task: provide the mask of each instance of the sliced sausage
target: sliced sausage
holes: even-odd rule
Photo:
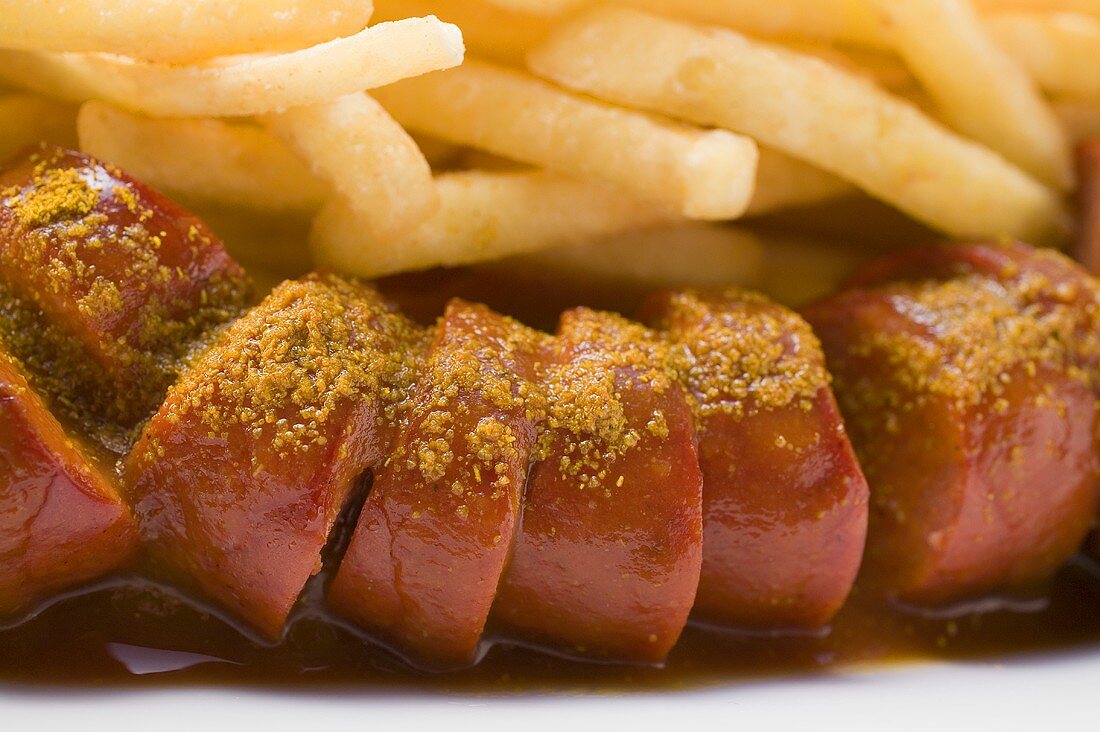
[[[512,550],[541,405],[532,386],[534,370],[546,337],[480,305],[453,301],[438,324],[406,422],[366,501],[345,557],[328,596],[334,609],[391,643],[416,664],[438,668],[464,666],[476,661],[481,637],[503,570]]]
[[[238,321],[187,370],[148,425],[126,463],[123,479],[154,568],[204,593],[271,638],[277,637],[306,580],[320,569],[320,553],[357,477],[385,455],[389,423],[413,380],[420,332],[369,289],[334,277],[313,277],[280,285],[263,302]]]
[[[49,377],[50,390],[59,392],[62,403],[90,402],[90,415],[131,425],[153,412],[176,375],[176,362],[205,329],[238,313],[249,293],[245,275],[206,226],[185,210],[110,166],[79,153],[43,146],[30,149],[0,173],[0,279],[11,298],[40,315],[40,324],[15,327],[12,351],[32,369]]]
[[[723,292],[668,292],[653,297],[646,306],[646,317],[686,350],[688,357],[682,377],[694,402],[703,482],[704,560],[694,615],[705,622],[759,629],[811,628],[826,624],[847,597],[860,564],[867,523],[867,487],[833,397],[818,340],[798,315],[757,295],[732,290]]]
[[[868,582],[905,601],[921,604],[945,604],[983,593],[1012,589],[1045,579],[1078,548],[1094,518],[1100,487],[1095,369],[1100,331],[1097,285],[1076,265],[1060,255],[1018,244],[936,246],[882,260],[855,277],[851,289],[807,308],[806,315],[822,340],[845,414],[871,486],[873,506],[867,556]]]
[[[131,555],[137,541],[130,513],[120,498],[109,472],[102,470],[90,452],[53,417],[42,398],[31,388],[19,364],[0,350],[0,617],[23,611],[49,595],[103,575],[121,566]]]
[[[565,314],[543,380],[547,395],[549,419],[542,456],[528,481],[521,534],[493,613],[509,634],[572,654],[623,661],[659,662],[667,655],[686,623],[695,594],[702,555],[702,487],[691,416],[669,349],[656,333],[613,315],[578,308]]]

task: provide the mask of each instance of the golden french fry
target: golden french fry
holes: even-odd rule
[[[436,183],[443,205],[436,215],[396,243],[377,242],[369,237],[359,215],[340,199],[333,198],[315,219],[311,237],[311,249],[319,263],[356,276],[374,277],[408,270],[473,263],[629,231],[636,231],[679,220],[677,216],[600,183],[578,180],[547,172],[493,173],[461,172],[439,175]]]
[[[45,51],[103,52],[172,63],[185,63],[228,54],[294,50],[358,32],[367,25],[371,14],[371,0],[189,0],[185,2],[150,2],[146,0],[38,0],[34,2],[4,2],[0,18],[0,47]]]
[[[766,148],[761,148],[756,184],[746,215],[760,215],[788,208],[815,204],[852,194],[857,190],[854,186],[832,174],[783,153]]]
[[[428,16],[375,25],[353,35],[294,52],[273,55],[223,57],[195,65],[178,66],[144,62],[124,57],[88,54],[57,54],[0,50],[0,78],[50,95],[79,99],[98,98],[150,116],[179,117],[215,117],[259,115],[317,103],[461,63],[464,52],[460,29]]]
[[[607,7],[587,12],[567,22],[528,58],[536,73],[597,97],[747,134],[766,144],[835,174],[938,229],[959,236],[1012,236],[1037,242],[1062,241],[1068,227],[1062,203],[1054,193],[986,148],[954,135],[910,105],[867,82],[819,60],[725,30],[680,23],[633,10]]]
[[[61,54],[21,51],[0,48],[0,82],[15,89],[22,89],[53,98],[79,103],[96,98],[96,80],[73,71],[73,59],[82,58],[76,54]]]
[[[1028,10],[1048,12],[1070,12],[1100,15],[1100,0],[972,0],[975,6],[982,10]]]
[[[840,47],[834,44],[821,41],[798,39],[783,39],[782,45],[796,52],[816,57],[853,74],[860,75],[893,92],[908,92],[917,87],[917,81],[909,70],[894,52],[850,46]]]
[[[943,117],[955,129],[985,144],[1043,181],[1062,189],[1072,187],[1073,167],[1067,142],[1052,112],[1029,75],[1000,48],[985,28],[968,0],[866,0],[886,21],[896,48],[936,102]]]
[[[627,6],[687,21],[725,26],[754,35],[779,38],[797,38],[847,42],[875,48],[889,48],[889,40],[882,22],[862,0],[707,0],[616,0],[616,4]],[[542,6],[544,15],[555,15],[584,6],[598,4],[599,0],[579,0],[549,3],[501,0],[498,4],[515,7],[531,5]]]
[[[849,73],[862,77],[897,96],[907,100],[935,119],[939,112],[938,106],[930,97],[895,52],[850,45],[841,46],[821,41],[798,39],[783,39],[781,45],[798,53],[816,57]]]
[[[764,277],[765,253],[759,238],[747,230],[732,225],[692,223],[618,235],[564,247],[557,247],[524,256],[518,264],[574,278],[595,277],[605,281],[645,289],[683,287],[758,286]]]
[[[751,194],[757,158],[756,146],[750,139],[724,131],[703,130],[580,97],[522,73],[472,60],[461,67],[446,72],[411,79],[376,92],[377,97],[403,126],[530,164],[581,177],[594,177],[695,219],[732,219],[744,212]]]
[[[115,164],[141,180],[190,204],[250,209],[267,212],[311,213],[319,208],[328,191],[280,140],[257,125],[205,119],[151,119],[132,114],[103,102],[93,101],[82,105],[78,118],[80,145],[82,150]]]
[[[76,145],[76,109],[70,105],[29,94],[14,93],[0,95],[0,162],[4,161],[25,146],[43,141],[69,147]]]
[[[263,116],[263,122],[308,164],[317,177],[327,182],[360,216],[374,238],[388,240],[417,225],[433,214],[439,205],[430,165],[408,133],[373,99],[362,92],[317,105],[295,108],[279,114]]]
[[[992,34],[1003,47],[1018,60],[1040,85],[1051,93],[1092,100],[1100,100],[1100,75],[1096,71],[1095,61],[1100,53],[1100,18],[1081,14],[1059,13],[1030,13],[1014,12],[991,14],[986,20]]]
[[[586,0],[485,0],[490,4],[512,11],[524,12],[539,15],[552,16],[573,10],[585,4]]]
[[[544,38],[550,27],[546,18],[509,10],[480,0],[447,0],[443,3],[436,0],[381,0],[377,3],[375,18],[380,21],[435,14],[443,21],[453,23],[461,28],[466,46],[470,52],[484,58],[521,67],[526,52]]]

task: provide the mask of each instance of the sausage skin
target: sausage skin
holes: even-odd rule
[[[991,592],[1012,590],[1044,580],[1079,547],[1095,515],[1100,486],[1095,370],[1099,332],[1097,286],[1077,265],[1058,254],[1015,244],[936,246],[879,261],[855,276],[848,290],[809,307],[805,313],[822,340],[847,420],[872,489],[872,510],[866,563],[868,582],[900,600],[921,605],[943,605]]]
[[[690,360],[684,378],[696,403],[696,424],[703,481],[704,540],[702,573],[694,613],[703,622],[755,629],[816,628],[828,622],[847,597],[861,562],[867,523],[867,486],[851,446],[824,369],[824,359],[816,338],[798,315],[758,295],[734,291],[705,293],[688,291],[659,293],[645,305],[645,319],[662,328],[687,351]]]
[[[701,478],[690,409],[659,335],[616,316],[579,308],[564,314],[544,381],[548,386],[550,423],[546,447],[527,484],[521,532],[493,614],[508,635],[574,655],[648,663],[663,661],[685,626],[696,592],[702,555]]]

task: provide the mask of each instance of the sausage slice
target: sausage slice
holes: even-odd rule
[[[412,663],[438,669],[468,665],[477,660],[480,639],[504,568],[511,553],[520,514],[520,504],[542,407],[532,383],[545,336],[480,306],[454,300],[438,324],[406,422],[385,465],[378,472],[328,599],[336,610],[397,647]]]
[[[855,277],[850,289],[808,308],[805,314],[822,340],[844,412],[872,488],[873,507],[867,557],[869,581],[900,600],[920,604],[944,604],[992,591],[1010,590],[1045,579],[1078,548],[1095,515],[1100,486],[1095,368],[1100,350],[1100,295],[1095,282],[1065,256],[1019,244],[936,246],[882,260]]]
[[[67,432],[51,413],[40,395],[30,386],[19,364],[0,350],[0,617],[17,613],[56,592],[83,583],[118,568],[131,556],[136,536],[129,511],[120,498],[114,482],[78,438]]]
[[[283,283],[194,361],[146,427],[125,465],[125,486],[155,569],[217,601],[269,638],[277,638],[306,580],[320,569],[320,554],[357,478],[386,454],[388,427],[413,381],[421,333],[380,299],[373,290],[330,275]]]
[[[520,536],[493,613],[509,634],[572,654],[622,661],[660,662],[679,638],[694,599],[702,556],[702,488],[690,410],[674,369],[673,354],[657,334],[614,315],[579,308],[564,314],[552,357],[543,378],[548,400],[549,425],[540,457],[528,483]]]
[[[29,369],[49,378],[45,386],[63,398],[58,403],[83,406],[81,421],[119,422],[128,427],[151,414],[176,376],[178,360],[205,330],[238,314],[248,296],[247,278],[207,227],[193,215],[109,165],[79,153],[43,145],[29,150],[0,173],[0,282],[14,305],[34,312],[38,322],[19,321],[10,347]]]
[[[867,522],[867,486],[852,449],[830,387],[820,346],[806,323],[794,313],[758,295],[729,289],[724,292],[668,292],[653,297],[646,305],[646,318],[687,351],[688,359],[682,376],[694,403],[703,481],[703,565],[694,614],[704,622],[757,629],[812,628],[827,623],[848,595],[860,564]]]

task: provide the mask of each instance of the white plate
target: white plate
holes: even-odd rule
[[[392,730],[395,723],[452,730],[528,729],[600,729],[612,732],[654,729],[688,732],[701,725],[734,731],[771,729],[915,730],[1078,730],[1085,732],[1100,729],[1100,651],[1087,653],[1015,659],[1001,663],[933,664],[855,670],[827,676],[744,683],[694,692],[604,696],[521,695],[517,696],[463,696],[387,693],[262,692],[212,688],[111,691],[82,690],[39,692],[0,689],[0,730],[18,732],[61,729],[88,732],[203,730],[326,732],[341,730]]]

